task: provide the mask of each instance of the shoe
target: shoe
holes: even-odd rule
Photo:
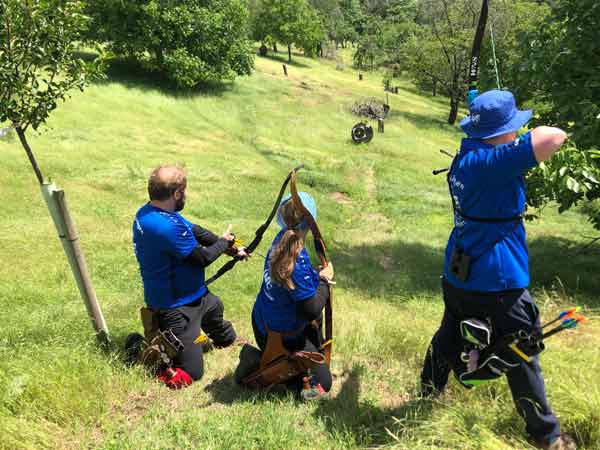
[[[176,390],[184,388],[190,386],[193,382],[191,376],[181,368],[164,368],[159,370],[156,376],[158,380],[162,382],[171,389]]]
[[[325,399],[329,398],[329,393],[325,391],[321,385],[317,383],[316,385],[311,387],[302,389],[300,394],[302,399],[305,401],[311,401]]]
[[[217,343],[213,341],[213,344],[215,348],[219,349],[223,349],[229,347],[233,345],[240,346],[242,346],[246,344],[250,344],[250,341],[242,337],[236,336],[233,340],[222,342]]]
[[[244,344],[240,352],[239,359],[240,361],[234,373],[234,379],[237,384],[242,384],[242,380],[254,372],[259,369],[262,355],[261,351],[257,348],[248,344]]]
[[[536,447],[542,450],[577,450],[577,446],[575,441],[570,435],[566,434],[562,434],[550,443],[543,441],[536,441]]]
[[[145,346],[145,342],[144,338],[141,334],[137,333],[132,333],[127,336],[125,341],[124,350],[124,360],[127,365],[132,365],[139,361],[139,358]]]

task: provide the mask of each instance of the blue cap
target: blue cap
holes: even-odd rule
[[[470,115],[461,121],[460,125],[463,130],[470,138],[481,139],[489,139],[504,134],[517,131],[529,121],[532,115],[532,111],[528,110],[522,111],[517,109],[514,95],[508,91],[492,90],[484,93],[475,98],[470,106]]]
[[[317,212],[316,203],[312,196],[305,192],[299,192],[298,194],[303,204],[306,208],[311,214],[316,221],[317,219]],[[287,229],[287,226],[283,220],[281,213],[281,206],[288,202],[291,198],[291,194],[288,194],[280,203],[279,208],[277,214],[277,222],[282,229]],[[303,230],[308,228],[308,223],[305,219],[299,225],[294,228],[297,230]]]

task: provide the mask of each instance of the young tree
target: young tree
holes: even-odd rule
[[[584,210],[596,228],[600,230],[600,150],[600,146],[600,45],[596,31],[600,26],[600,4],[593,0],[557,0],[542,25],[522,36],[519,71],[520,77],[516,79],[521,96],[529,100],[536,112],[533,124],[555,125],[564,129],[570,134],[571,147],[559,153],[550,161],[540,167],[530,178],[530,203],[540,206],[550,201],[557,201],[560,213],[583,201],[589,202]]]
[[[255,37],[262,41],[268,36],[281,43],[285,44],[288,49],[288,61],[292,61],[291,46],[295,45],[304,49],[306,54],[311,55],[316,54],[317,44],[324,39],[323,25],[316,11],[307,0],[261,0],[258,5],[258,12],[254,23]]]
[[[383,45],[384,47],[383,33],[384,21],[378,17],[373,15],[367,17],[363,24],[362,33],[358,39],[356,50],[354,54],[354,65],[358,70],[375,69],[383,57]]]
[[[94,39],[108,43],[114,54],[132,57],[143,62],[148,68],[162,73],[181,87],[193,87],[201,83],[233,80],[236,76],[249,75],[253,67],[253,58],[248,33],[248,6],[245,0],[95,0],[88,3],[88,11],[94,18]]]
[[[539,122],[558,125],[571,133],[570,139],[581,148],[597,147],[600,142],[600,44],[596,30],[600,29],[600,3],[593,0],[557,0],[542,26],[530,31],[523,39],[531,45],[524,46],[523,63],[526,75],[523,79],[524,96],[532,99],[538,104],[545,104],[546,108],[539,111]]]
[[[415,0],[371,0],[363,4],[362,18],[360,22],[357,50],[354,57],[355,66],[360,69],[383,66],[387,67],[399,65],[399,49],[409,38],[415,26],[416,6]]]
[[[60,100],[64,100],[72,88],[83,89],[88,79],[99,72],[99,62],[85,62],[77,56],[77,42],[81,40],[89,21],[83,13],[82,1],[62,0],[3,0],[0,4],[0,125],[8,123],[14,128],[33,168],[57,228],[78,286],[99,339],[105,343],[108,339],[108,331],[89,278],[74,226],[64,199],[64,192],[46,183],[26,137],[26,133],[31,127],[35,130],[46,121]]]
[[[422,0],[419,6],[419,18],[420,26],[401,48],[401,57],[404,61],[403,67],[411,75],[418,85],[425,79],[425,85],[435,85],[446,95],[450,98],[450,110],[447,123],[452,124],[456,122],[460,103],[465,97],[467,78],[467,71],[474,33],[479,16],[479,10],[473,0]]]

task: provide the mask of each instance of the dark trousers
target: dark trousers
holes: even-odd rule
[[[177,308],[157,311],[160,330],[171,329],[176,336],[182,341],[184,348],[177,356],[174,361],[174,367],[183,368],[194,380],[198,380],[204,375],[203,352],[202,345],[194,342],[203,330],[213,342],[216,347],[225,347],[231,345],[236,340],[236,333],[231,323],[223,319],[224,307],[222,301],[216,296],[209,292],[204,297],[189,304]]]
[[[434,390],[441,391],[445,388],[451,369],[457,374],[464,371],[464,364],[459,360],[463,345],[459,327],[460,321],[469,318],[490,319],[495,337],[503,336],[521,330],[529,332],[540,325],[538,310],[527,288],[494,293],[475,293],[455,288],[444,279],[442,283],[445,309],[441,325],[432,340],[425,361],[421,377],[423,393],[428,394]],[[545,391],[544,381],[537,356],[529,363],[520,360],[509,349],[500,356],[512,362],[519,362],[519,366],[506,373],[509,386],[517,409],[526,422],[527,431],[534,439],[544,439],[549,441],[559,436],[561,427],[548,404]]]
[[[299,351],[316,352],[323,353],[319,349],[323,340],[321,331],[317,329],[310,324],[308,324],[303,331],[296,336],[292,337],[286,337],[283,339],[284,347],[291,352]],[[319,383],[326,392],[330,391],[332,384],[332,376],[329,367],[324,364],[318,366],[314,369],[311,369],[311,374],[315,383]],[[267,337],[261,333],[253,318],[252,324],[256,342],[262,352],[266,349]],[[297,378],[288,383],[288,387],[298,392],[303,388],[302,376]]]

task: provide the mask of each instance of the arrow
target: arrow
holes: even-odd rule
[[[562,312],[553,320],[549,322],[542,326],[542,330],[543,329],[559,321],[560,320],[564,320],[569,319],[573,317],[575,313],[579,312],[582,309],[578,306],[577,306]]]

